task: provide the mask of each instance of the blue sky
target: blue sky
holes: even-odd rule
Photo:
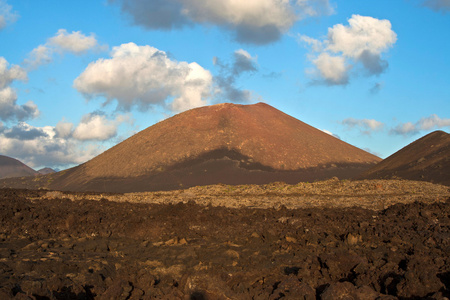
[[[0,0],[0,154],[14,157],[35,168],[50,167],[61,169],[82,163],[135,133],[179,112],[195,107],[223,102],[248,103],[265,102],[315,127],[334,135],[347,142],[384,158],[429,132],[450,129],[450,0],[346,1],[320,0],[250,0],[246,1],[222,0],[162,0],[58,1]]]

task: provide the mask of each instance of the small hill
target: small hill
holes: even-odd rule
[[[38,174],[36,171],[21,162],[20,161],[10,157],[6,156],[0,155],[0,178],[8,178],[15,177],[32,176]]]
[[[111,192],[129,192],[178,189],[194,186],[220,183],[229,184],[259,184],[281,181],[292,183],[325,179],[336,176],[342,179],[356,176],[382,159],[333,137],[290,116],[266,104],[240,105],[226,103],[193,109],[179,114],[156,124],[142,131],[78,167],[51,175],[51,183],[47,188],[63,190]]]
[[[55,173],[56,171],[52,169],[47,167],[48,168],[43,168],[37,171],[40,175],[46,175]]]
[[[363,179],[381,179],[400,178],[412,180],[419,180],[448,185],[450,185],[450,134],[442,131],[435,131],[413,142],[387,158],[364,173],[358,178]]]

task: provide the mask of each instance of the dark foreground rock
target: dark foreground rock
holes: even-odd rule
[[[279,209],[230,208],[199,205],[195,203],[161,204],[119,203],[104,199],[99,201],[59,199],[41,200],[39,191],[0,190],[0,299],[444,299],[450,298],[450,202],[397,204],[380,211],[357,208],[329,208]]]

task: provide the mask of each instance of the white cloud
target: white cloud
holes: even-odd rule
[[[320,52],[324,51],[324,43],[316,39],[309,37],[308,36],[299,34],[298,37],[298,41],[301,43],[305,43],[312,47],[311,48],[313,52]]]
[[[107,46],[100,46],[94,35],[87,36],[78,31],[73,31],[72,33],[68,33],[66,29],[59,29],[55,36],[49,38],[45,44],[39,46],[32,50],[28,57],[24,62],[28,66],[31,68],[36,68],[41,65],[50,63],[53,59],[54,52],[62,54],[68,52],[77,55],[83,54],[90,50],[97,50],[101,51],[107,49]]]
[[[0,57],[0,119],[5,121],[14,120],[22,121],[28,119],[34,118],[39,115],[39,111],[36,105],[31,101],[19,106],[17,103],[18,98],[15,90],[10,85],[17,80],[23,81],[27,80],[27,72],[20,67],[15,65],[13,65],[8,69],[9,63],[2,57]]]
[[[45,45],[39,45],[39,46],[32,50],[28,56],[28,58],[24,60],[25,65],[30,69],[34,69],[42,65],[50,63],[53,59],[53,49]]]
[[[416,126],[412,123],[411,122],[407,122],[407,123],[400,124],[394,128],[390,130],[391,135],[392,134],[401,135],[412,135],[418,133],[419,131]]]
[[[135,23],[151,29],[170,29],[190,26],[194,23],[215,25],[233,32],[237,41],[258,44],[266,44],[277,40],[292,27],[295,22],[306,17],[333,13],[334,11],[328,0],[248,0],[244,1],[228,0],[158,0],[150,1],[128,0],[110,0],[110,2],[121,2],[122,10],[130,15]]]
[[[397,38],[396,33],[392,31],[390,20],[381,20],[367,16],[353,15],[348,21],[350,26],[345,26],[341,24],[337,24],[328,30],[328,45],[327,49],[335,53],[341,53],[346,57],[357,59],[366,51],[375,54],[379,54],[387,50],[396,42]]]
[[[10,85],[13,81],[18,80],[24,81],[28,79],[26,71],[19,66],[15,65],[12,65],[9,69],[9,64],[4,57],[0,57],[0,89],[2,89]]]
[[[58,122],[55,127],[55,136],[59,138],[67,138],[71,136],[73,131],[74,124],[69,122],[65,122],[63,119],[62,121]]]
[[[330,135],[336,138],[340,139],[339,135],[333,133],[327,130],[321,129],[320,129],[321,131]]]
[[[328,84],[333,85],[339,85],[348,83],[348,71],[351,67],[347,65],[345,59],[340,56],[332,56],[325,52],[324,52],[312,61],[316,67],[321,78],[323,78]]]
[[[300,36],[299,40],[311,46],[312,50],[316,54],[310,55],[310,59],[313,63],[318,71],[314,73],[327,84],[332,85],[346,85],[349,81],[349,71],[353,69],[356,70],[355,66],[360,66],[366,75],[377,75],[382,73],[388,66],[387,60],[382,59],[381,55],[394,45],[397,39],[396,33],[392,30],[390,20],[381,20],[366,16],[354,15],[349,20],[349,26],[338,24],[328,29],[327,39],[321,41],[305,36]]]
[[[15,22],[17,20],[18,16],[15,12],[12,11],[12,6],[8,5],[6,1],[0,0],[0,31],[8,25]]]
[[[73,138],[81,141],[92,140],[102,141],[111,139],[117,135],[117,130],[119,125],[124,122],[129,122],[131,118],[129,115],[121,115],[117,116],[115,120],[109,120],[105,115],[93,114],[88,114],[84,116],[79,124],[75,129],[72,134]],[[68,128],[67,123],[63,124],[63,128],[67,137],[67,130]],[[60,124],[58,133],[61,134],[61,126]]]
[[[109,119],[104,115],[97,113],[92,113],[84,116],[76,127],[72,123],[62,120],[55,126],[35,127],[23,122],[21,122],[9,128],[5,126],[0,122],[0,153],[16,158],[32,167],[39,167],[66,168],[78,164],[83,163],[101,153],[104,149],[94,141],[104,141],[116,137],[119,126],[124,123],[132,124],[132,119],[130,115],[126,114],[117,116],[113,119]]]
[[[168,106],[172,111],[181,111],[191,108],[205,105],[210,93],[212,82],[212,74],[196,63],[180,62],[170,59],[166,53],[150,46],[139,46],[133,43],[128,43],[113,48],[110,59],[101,59],[89,64],[82,74],[74,82],[74,87],[89,98],[101,96],[107,98],[106,103],[117,100],[119,110],[129,110],[135,106],[144,111],[154,105]]]
[[[425,0],[424,2],[423,0],[423,5],[430,8],[431,9],[438,12],[446,13],[450,12],[450,0]]]
[[[360,130],[363,134],[371,134],[372,131],[377,131],[381,130],[384,126],[384,123],[378,121],[373,119],[362,119],[348,118],[344,120],[340,123],[350,129],[356,128]]]
[[[296,0],[296,2],[295,3],[300,10],[300,12],[296,11],[300,14],[301,19],[307,16],[309,16],[330,15],[335,13],[335,9],[334,9],[333,5],[331,5],[329,0]]]
[[[99,45],[94,35],[87,36],[83,34],[79,31],[74,31],[69,34],[66,29],[59,29],[56,35],[48,40],[48,44],[60,50],[70,52],[78,55],[90,50],[103,47]]]
[[[417,123],[417,127],[422,130],[430,130],[436,128],[450,127],[450,119],[445,119],[447,118],[442,119],[435,114],[433,114],[428,117],[424,118],[421,118]]]
[[[417,134],[421,131],[426,131],[443,128],[450,127],[450,119],[446,118],[442,119],[435,114],[433,114],[428,117],[421,118],[420,120],[414,123],[410,122],[405,123],[397,125],[397,126],[390,130],[390,134],[403,135],[405,136]]]
[[[377,121],[373,119],[364,119],[362,120],[367,126],[368,127],[373,130],[377,130],[381,129],[384,125],[382,122]]]
[[[28,102],[22,105],[17,105],[17,95],[15,91],[10,87],[3,88],[5,89],[0,89],[0,119],[5,121],[10,120],[17,120],[21,121],[29,119],[35,118],[39,115],[39,111],[36,105],[32,101],[28,101]]]

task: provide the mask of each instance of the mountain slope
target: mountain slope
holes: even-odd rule
[[[365,179],[377,179],[400,178],[412,180],[420,180],[450,185],[450,134],[442,131],[435,131],[417,140],[398,151],[370,169],[358,178]]]
[[[337,176],[349,178],[356,175],[381,159],[322,132],[266,104],[240,105],[226,103],[189,110],[149,127],[84,164],[60,174],[49,188],[69,190],[112,191],[139,191],[177,188],[198,185],[218,183],[236,184],[257,183],[265,183],[273,181],[284,181],[288,182],[309,181]]]
[[[0,155],[0,178],[22,177],[25,176],[32,176],[37,174],[37,172],[31,168],[27,166],[21,162],[13,158],[6,156]]]

